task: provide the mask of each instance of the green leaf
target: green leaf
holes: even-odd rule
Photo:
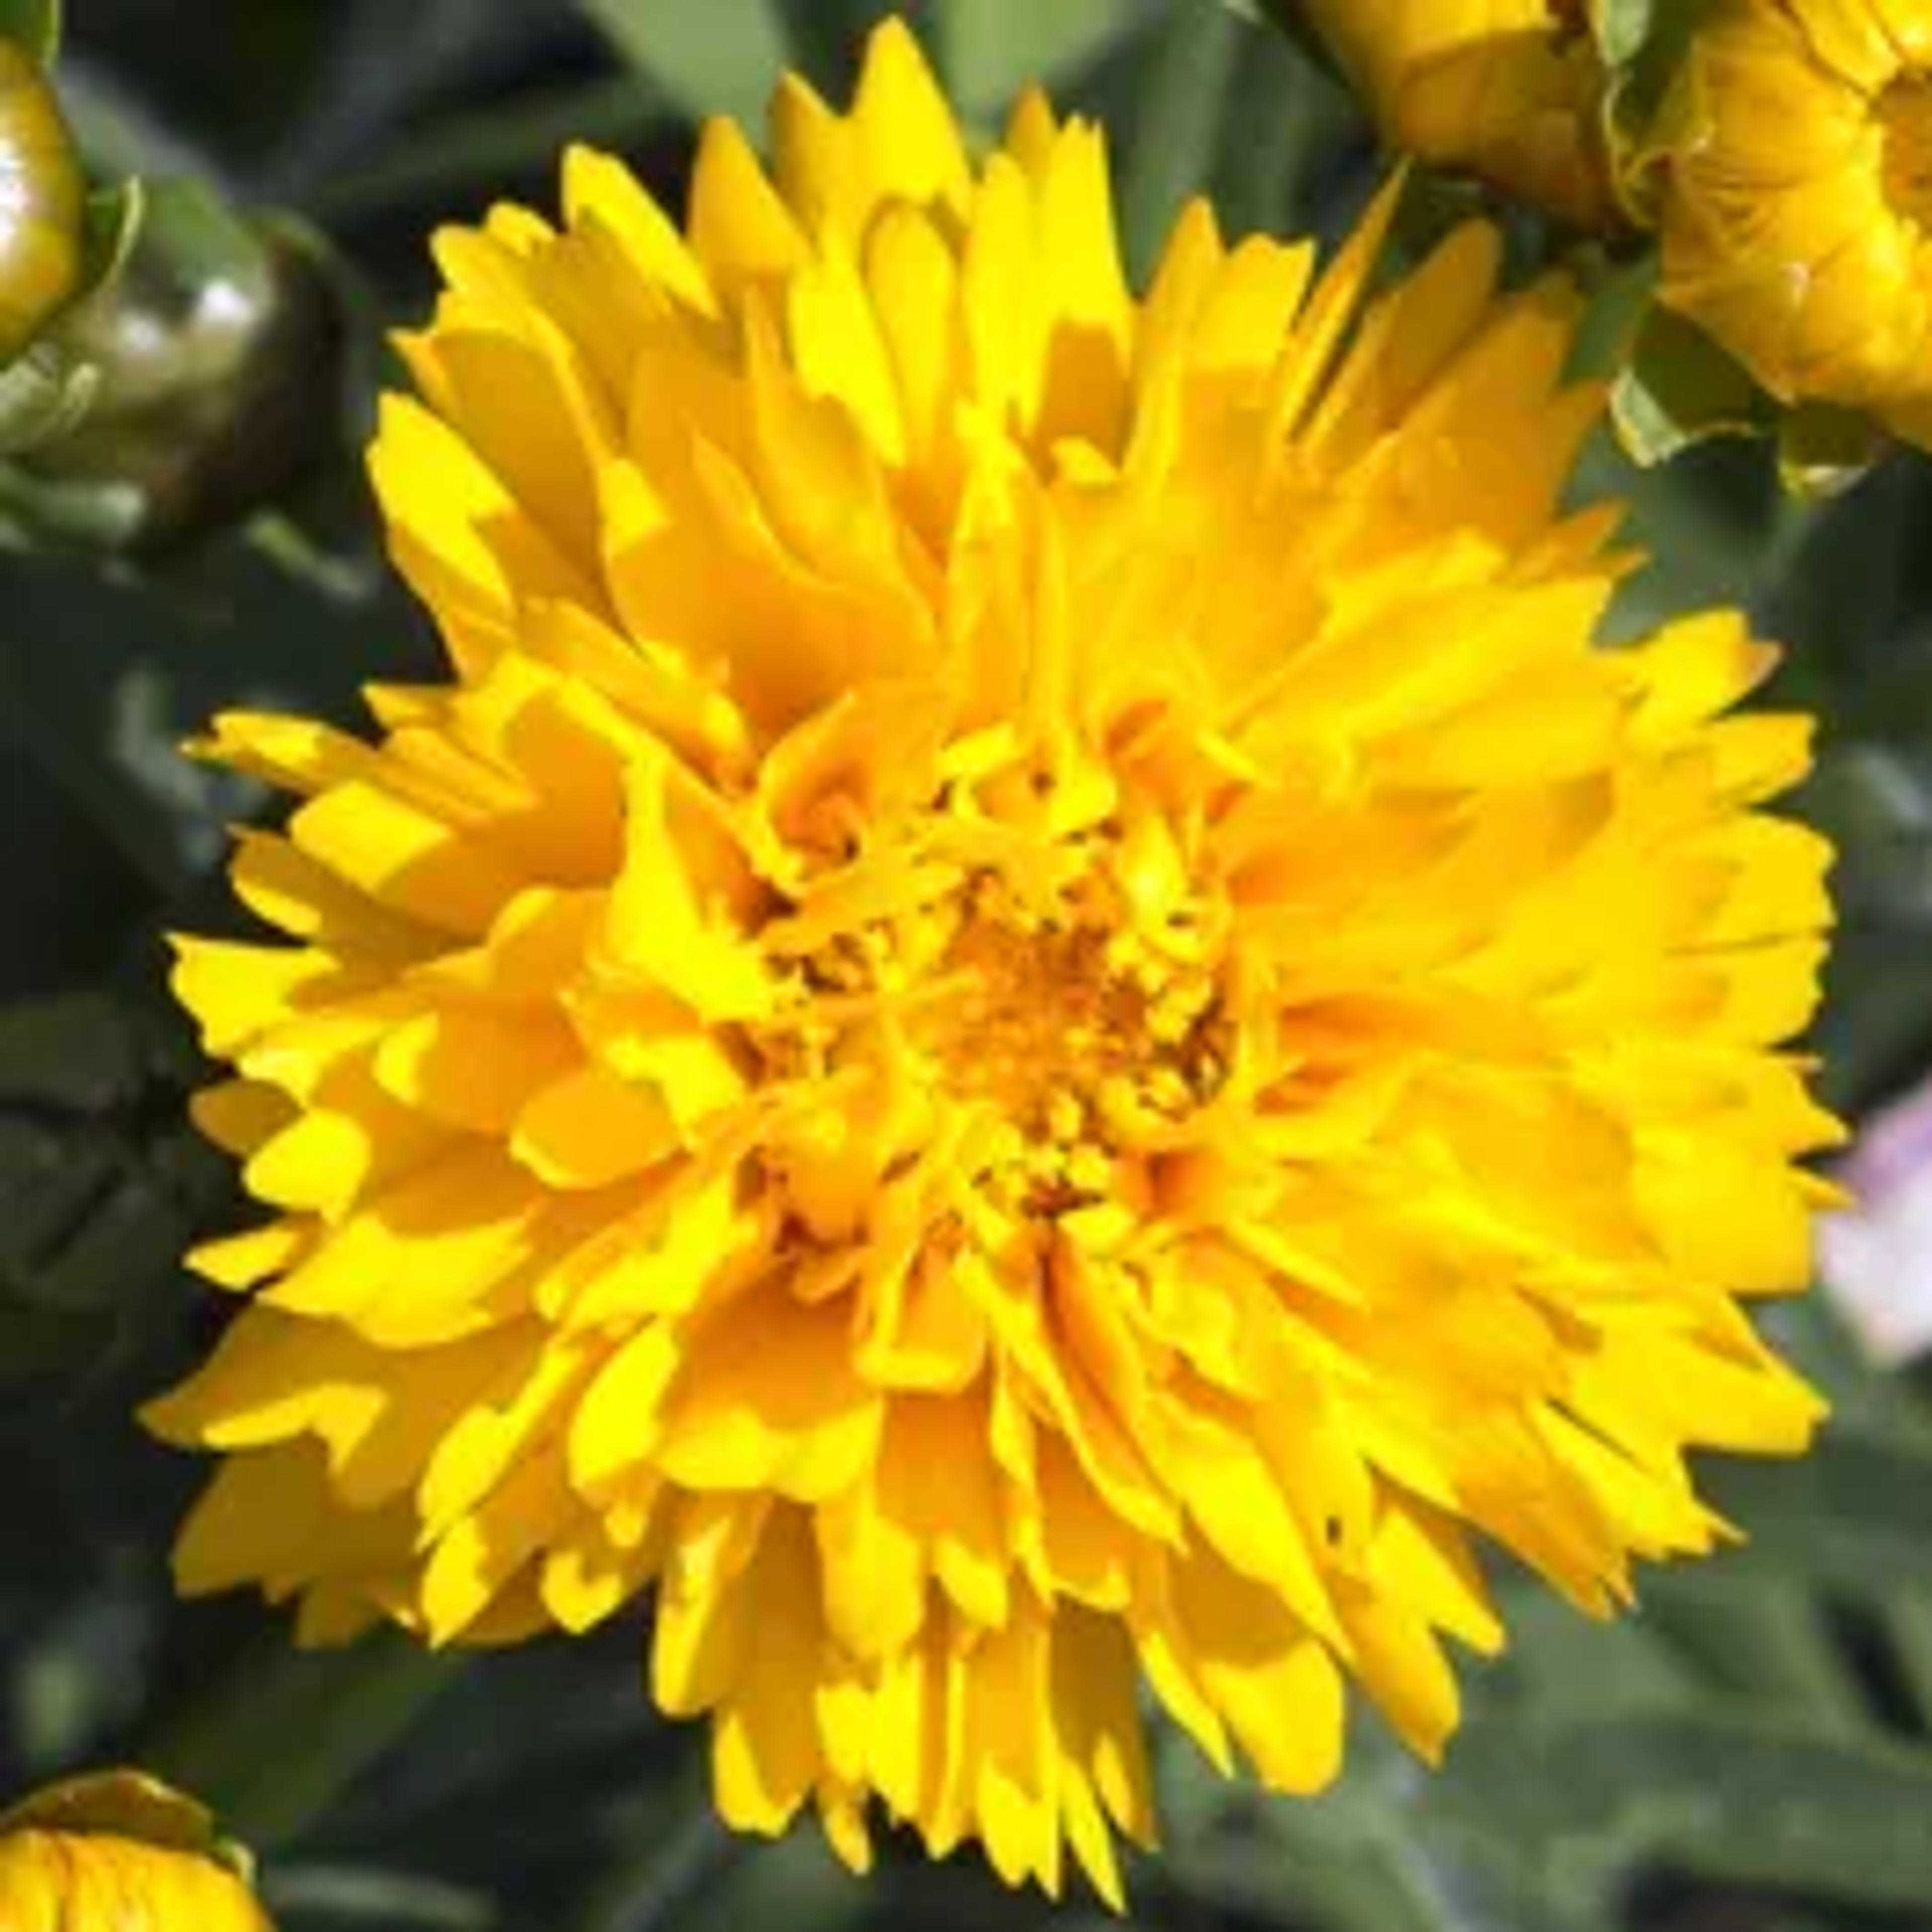
[[[1889,1469],[1882,1461],[1864,1462],[1868,1472],[1883,1472],[1888,1480],[1932,1466],[1932,1412],[1900,1376],[1874,1373],[1872,1364],[1825,1291],[1820,1289],[1766,1310],[1760,1324],[1766,1339],[1784,1358],[1820,1390],[1832,1408],[1824,1437],[1800,1465],[1720,1460],[1713,1467],[1711,1480],[1718,1487],[1735,1481],[1748,1490],[1754,1480],[1768,1482],[1780,1471],[1802,1467],[1808,1472],[1820,1457],[1899,1455],[1903,1466]],[[1754,1498],[1748,1495],[1740,1508],[1750,1508]],[[1741,1526],[1749,1533],[1752,1523],[1741,1517]]]
[[[431,119],[403,144],[380,149],[354,166],[334,172],[306,196],[304,207],[318,220],[348,221],[390,206],[478,196],[518,175],[550,175],[560,151],[572,141],[617,150],[633,147],[676,121],[676,106],[661,86],[644,75],[628,72],[523,94],[508,115],[496,104]]]
[[[527,0],[413,0],[402,8],[388,0],[341,0],[318,10],[310,2],[280,8],[297,37],[320,40],[306,86],[284,80],[282,98],[298,107],[277,131],[266,163],[250,171],[250,182],[265,197],[310,211],[340,176],[407,150],[447,102],[476,100],[482,82],[490,113],[502,126],[514,125],[521,105],[517,92],[500,93],[497,82],[537,70],[542,50],[556,38],[558,7],[531,6]],[[314,28],[325,21],[328,31],[317,37]]]
[[[1049,4],[1016,6],[1012,0],[936,0],[932,42],[939,69],[963,112],[973,117],[996,117],[1026,87],[1036,83],[1052,87],[1092,66],[1143,22],[1149,10],[1136,0],[1049,0]],[[1211,13],[1212,9],[1190,0],[1176,15]]]
[[[1790,1462],[1728,1462],[1710,1471],[1704,1486],[1713,1506],[1747,1530],[1750,1540],[1744,1548],[1713,1560],[1713,1565],[1740,1581],[1754,1574],[1803,1579],[1810,1586],[1874,1597],[1894,1588],[1932,1583],[1932,1453],[1846,1432],[1836,1429],[1804,1458]]]
[[[728,115],[753,130],[762,127],[769,94],[791,58],[783,22],[773,0],[708,0],[700,7],[685,0],[578,0],[583,10],[624,60],[640,74],[664,88],[694,119]]]
[[[1207,188],[1214,170],[1222,128],[1226,94],[1243,54],[1255,49],[1256,32],[1218,6],[1191,4],[1174,8],[1136,54],[1131,128],[1120,146],[1118,188],[1124,249],[1136,280],[1145,281],[1186,200]]]
[[[356,1866],[278,1862],[263,1872],[258,1884],[266,1905],[283,1924],[298,1919],[304,1927],[364,1932],[491,1932],[502,1921],[495,1902],[471,1889],[402,1872]]]
[[[0,0],[0,38],[20,46],[43,69],[51,65],[58,52],[62,30],[61,0]]]
[[[1634,461],[1646,467],[1662,464],[1696,444],[1714,436],[1762,433],[1773,421],[1773,406],[1746,372],[1700,329],[1672,312],[1652,306],[1639,328],[1628,362],[1612,382],[1610,400],[1611,420],[1620,443]]]
[[[1294,1922],[1318,1925],[1325,1932],[1438,1932],[1439,1921],[1429,1900],[1418,1898],[1389,1841],[1390,1809],[1370,1780],[1354,1774],[1314,1800],[1280,1800],[1225,1780],[1190,1748],[1178,1748],[1171,1739],[1160,1752],[1160,1790],[1165,1840],[1159,1874],[1183,1896],[1235,1920],[1264,1922],[1292,1912]]]
[[[1640,1617],[1648,1633],[1694,1666],[1701,1684],[1708,1690],[1748,1694],[1795,1713],[1808,1712],[1821,1730],[1856,1735],[1867,1718],[1862,1691],[1813,1588],[1814,1579],[1802,1574],[1773,1577],[1720,1558],[1654,1580],[1646,1590]]]
[[[1646,320],[1652,313],[1657,268],[1654,256],[1648,254],[1633,261],[1618,260],[1598,251],[1581,261],[1580,278],[1587,301],[1564,370],[1570,380],[1615,380],[1628,365]]]
[[[1230,11],[1244,20],[1261,20],[1271,25],[1306,62],[1345,86],[1348,84],[1337,62],[1309,18],[1302,0],[1224,0]]]
[[[1893,1655],[1900,1669],[1901,1688],[1921,1728],[1932,1726],[1932,1579],[1892,1594],[1881,1612]]]
[[[218,1684],[202,1688],[172,1723],[148,1742],[140,1760],[208,1803],[236,1839],[257,1850],[286,1842],[322,1814],[457,1681],[472,1660],[456,1653],[431,1652],[398,1632],[376,1632],[344,1648],[323,1652],[296,1652],[279,1631],[265,1637]]]
[[[62,1334],[47,1318],[88,1319],[87,1343],[97,1357],[122,1333],[136,1329],[176,1276],[178,1258],[228,1184],[220,1163],[192,1135],[182,1106],[185,1042],[158,1006],[104,992],[68,994],[16,1002],[0,1010],[0,1311],[42,1324],[39,1335],[14,1335],[14,1371],[22,1369],[21,1347],[37,1353]]]
[[[1330,190],[1324,177],[1337,152],[1344,148],[1355,132],[1352,101],[1278,34],[1244,32],[1227,87],[1213,174],[1207,187],[1217,218],[1230,238],[1256,232],[1286,237],[1306,235],[1322,225]]]
[[[0,368],[0,458],[19,456],[54,442],[71,432],[84,418],[100,390],[100,371],[86,361],[76,362],[44,340]]]
[[[56,665],[56,676],[74,677],[80,668],[72,633],[62,637],[51,650],[17,632],[0,657],[0,751],[35,771],[158,896],[168,896],[185,884],[186,873],[180,853],[115,764],[100,737],[51,714],[34,672],[42,665]],[[28,484],[16,470],[0,465],[0,514]],[[32,609],[26,598],[10,589],[9,616],[25,631]],[[96,706],[102,702],[98,659],[93,668],[97,686],[85,694]]]
[[[1423,1847],[1437,1856],[1476,1844],[1573,1910],[1609,1901],[1641,1870],[1664,1864],[1706,1880],[1803,1888],[1868,1906],[1918,1906],[1932,1898],[1932,1835],[1900,1825],[1932,1814],[1932,1752],[1822,1732],[1800,1716],[1738,1702],[1672,1713],[1534,1717],[1469,1728],[1458,1741],[1415,1826]],[[1504,1921],[1496,1932],[1542,1932],[1540,1922]]]
[[[1626,1617],[1606,1622],[1586,1616],[1534,1577],[1513,1574],[1505,1577],[1498,1591],[1498,1605],[1510,1634],[1509,1648],[1498,1660],[1472,1670],[1468,1684],[1472,1708],[1507,1721],[1520,1711],[1559,1712],[1620,1708],[1636,1712],[1679,1708],[1696,1695],[1700,1687],[1693,1661],[1658,1638],[1644,1617]]]

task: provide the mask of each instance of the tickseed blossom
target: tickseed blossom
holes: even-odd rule
[[[374,742],[289,716],[226,716],[206,750],[298,796],[285,834],[241,833],[234,883],[286,944],[180,941],[176,986],[232,1077],[198,1108],[272,1218],[194,1257],[241,1301],[211,1361],[148,1412],[162,1435],[224,1455],[178,1547],[186,1591],[253,1582],[325,1642],[386,1617],[442,1646],[591,1626],[654,1589],[651,1686],[667,1712],[710,1714],[717,1802],[734,1826],[773,1833],[811,1801],[842,1856],[863,1867],[872,1798],[939,1852],[976,1838],[1005,1878],[1058,1886],[1067,1854],[1118,1900],[1114,1834],[1153,1836],[1141,1686],[1220,1764],[1306,1792],[1335,1775],[1352,1678],[1432,1759],[1458,1714],[1442,1640],[1503,1641],[1472,1546],[1492,1538],[1596,1612],[1628,1596],[1631,1558],[1704,1551],[1725,1533],[1687,1478],[1686,1445],[1796,1451],[1820,1405],[1760,1344],[1735,1299],[1801,1283],[1818,1186],[1790,1159],[1833,1136],[1780,1042],[1807,1018],[1826,915],[1820,841],[1752,807],[1805,766],[1802,720],[1720,713],[1769,665],[1733,614],[1695,617],[1628,650],[1591,644],[1616,577],[1613,509],[1558,510],[1558,494],[1600,398],[1562,382],[1578,302],[1561,281],[1498,295],[1496,234],[1467,226],[1382,299],[1366,298],[1390,196],[1322,273],[1309,244],[1224,244],[1204,205],[1184,214],[1144,300],[1122,278],[1100,134],[1026,98],[999,150],[976,168],[909,32],[880,28],[848,116],[789,80],[776,96],[770,178],[730,124],[706,130],[682,234],[617,164],[572,152],[560,230],[516,208],[437,239],[448,292],[406,351],[422,399],[389,400],[372,460],[400,565],[440,620],[449,680],[374,692]]]
[[[1871,412],[1909,440],[1932,447],[1932,4],[1927,0],[1722,0],[1694,38],[1681,86],[1657,145],[1664,160],[1660,300],[1698,322],[1781,400],[1820,400]]]
[[[1437,165],[1468,170],[1507,191],[1586,228],[1618,223],[1602,127],[1608,75],[1586,19],[1582,0],[1306,0],[1305,13],[1361,97],[1387,142]]]
[[[44,1788],[0,1815],[0,1924],[8,1932],[273,1932],[273,1927],[214,1831],[209,1814],[194,1801],[139,1773],[122,1772],[90,1774]]]

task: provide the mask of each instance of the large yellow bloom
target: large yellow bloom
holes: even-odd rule
[[[272,1926],[242,1878],[222,1858],[208,1813],[196,1803],[140,1773],[123,1772],[86,1776],[44,1788],[0,1816],[0,1926],[7,1932],[273,1932]]]
[[[1780,400],[1816,398],[1871,412],[1915,441],[1932,446],[1932,0],[1721,0],[1694,40],[1664,146],[1661,300],[1701,324]]]
[[[1558,284],[1498,297],[1495,234],[1472,226],[1364,314],[1385,203],[1322,277],[1307,245],[1224,244],[1204,206],[1185,214],[1144,302],[1122,280],[1099,133],[1024,101],[1002,149],[976,170],[909,34],[881,28],[848,117],[790,80],[776,100],[774,182],[729,124],[706,130],[683,236],[616,164],[572,154],[560,231],[518,208],[438,240],[449,292],[408,352],[424,400],[390,401],[373,460],[400,564],[440,620],[451,681],[373,692],[376,742],[289,717],[226,716],[212,754],[300,795],[286,836],[242,835],[236,887],[292,944],[182,943],[177,986],[235,1077],[200,1112],[276,1218],[196,1258],[244,1302],[210,1364],[151,1412],[166,1436],[226,1453],[178,1548],[184,1588],[256,1582],[320,1641],[388,1616],[442,1644],[591,1625],[655,1586],[654,1692],[668,1711],[712,1714],[718,1800],[734,1824],[775,1832],[808,1798],[856,1864],[873,1794],[938,1851],[976,1835],[1003,1874],[1058,1883],[1065,1848],[1113,1894],[1111,1833],[1153,1832],[1136,1692],[1142,1680],[1218,1763],[1242,1753],[1272,1787],[1312,1791],[1335,1773],[1351,1676],[1432,1756],[1456,1719],[1440,1636],[1500,1644],[1471,1538],[1493,1536],[1593,1611],[1628,1594],[1630,1556],[1705,1550],[1722,1531],[1686,1477],[1687,1444],[1795,1450],[1819,1404],[1760,1345],[1733,1299],[1804,1280],[1812,1186],[1789,1161],[1832,1132],[1777,1042],[1808,1016],[1826,913],[1819,841],[1750,807],[1804,769],[1806,727],[1784,716],[1714,720],[1767,667],[1734,616],[1698,618],[1626,652],[1591,646],[1615,575],[1610,509],[1564,516],[1556,500],[1598,397],[1558,386],[1577,304]]]
[[[1387,142],[1438,165],[1466,170],[1537,206],[1588,227],[1618,220],[1602,126],[1607,75],[1578,0],[1305,0],[1305,12],[1364,98]]]

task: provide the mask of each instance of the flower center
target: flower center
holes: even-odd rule
[[[992,872],[979,873],[919,914],[847,935],[802,962],[800,1044],[813,1042],[787,1071],[823,1075],[878,1050],[875,1021],[887,1015],[936,1100],[972,1111],[990,1131],[974,1136],[973,1164],[1006,1204],[1029,1215],[1054,1214],[1108,1197],[1114,1190],[1114,1163],[1123,1156],[1155,1150],[1220,1088],[1228,1074],[1231,1036],[1217,978],[1184,911],[1144,932],[1128,917],[1124,894],[1101,873],[1091,871],[1034,905]]]
[[[1932,76],[1912,73],[1891,84],[1880,98],[1875,110],[1883,138],[1882,178],[1886,199],[1899,215],[1920,226],[1932,229]]]
[[[1216,1092],[1226,1077],[1229,1040],[1216,980],[1206,967],[1145,938],[1124,920],[1113,890],[1094,880],[1050,914],[1029,911],[998,880],[981,878],[964,893],[957,926],[935,966],[938,982],[952,994],[932,1006],[916,1036],[953,1099],[988,1103],[1004,1126],[1000,1179],[1032,1213],[1056,1213],[1106,1196],[1115,1157],[1154,1146]]]

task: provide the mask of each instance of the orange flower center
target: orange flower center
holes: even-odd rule
[[[1148,938],[1134,928],[1123,891],[1101,872],[1089,872],[1031,903],[993,872],[975,873],[956,891],[914,914],[842,939],[804,962],[805,1039],[818,1042],[806,1071],[828,1072],[870,1056],[888,1016],[946,1101],[983,1108],[998,1126],[981,1153],[990,1190],[1027,1215],[1054,1214],[1112,1196],[1114,1162],[1125,1151],[1150,1150],[1218,1091],[1226,1078],[1231,1048],[1218,979],[1184,911]]]
[[[1932,228],[1932,76],[1911,73],[1892,84],[1878,99],[1876,112],[1883,136],[1883,182],[1887,200],[1901,217],[1924,227]]]
[[[946,1058],[962,1088],[999,1097],[1016,1118],[1044,1122],[1066,1096],[1091,1101],[1111,1084],[1125,1080],[1178,1108],[1198,1100],[1211,1062],[1204,1030],[1214,1002],[1212,985],[1199,970],[1186,969],[1078,910],[1040,916],[1023,914],[998,886],[982,881],[943,960],[941,970],[958,976],[961,998],[948,1014]]]
[[[1217,1090],[1226,1076],[1228,1043],[1216,981],[1201,964],[1167,956],[1138,937],[1118,918],[1108,891],[1094,881],[1065,908],[1039,915],[1018,906],[998,883],[985,879],[970,889],[964,916],[938,963],[938,983],[956,989],[952,998],[934,1006],[920,1041],[956,1098],[989,1102],[1007,1127],[994,1187],[1030,1216],[1051,1215],[1111,1198],[1116,1192],[1113,1162],[1123,1151],[1150,1148]]]

